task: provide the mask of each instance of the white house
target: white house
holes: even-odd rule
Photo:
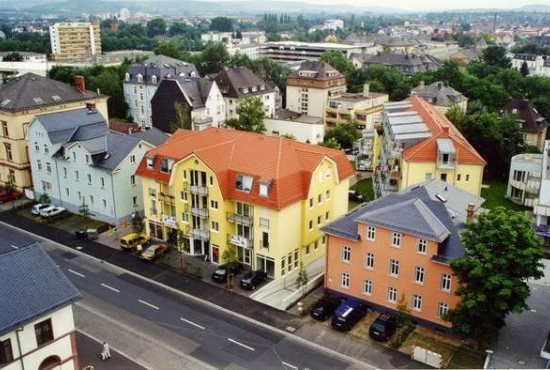
[[[54,205],[61,206],[74,213],[78,212],[84,202],[88,207],[92,218],[118,226],[124,220],[128,221],[135,214],[143,211],[143,204],[140,180],[134,174],[142,158],[147,151],[166,140],[167,136],[155,130],[129,135],[110,132],[105,118],[98,111],[87,109],[80,109],[71,111],[39,115],[32,120],[28,128],[27,138],[34,190],[37,200],[44,192],[48,195]]]
[[[76,334],[72,308],[72,304],[83,298],[55,263],[38,244],[15,249],[3,243],[0,247],[0,273],[2,281],[0,285],[0,304],[2,311],[0,319],[0,367],[4,370],[80,370],[76,346]]]
[[[325,30],[331,30],[335,31],[339,29],[339,28],[342,29],[344,28],[344,21],[340,19],[328,19],[324,21],[323,28]]]
[[[284,109],[276,110],[274,117],[264,119],[264,124],[266,128],[266,134],[271,135],[283,136],[288,135],[292,136],[298,141],[306,143],[315,144],[323,142],[325,130],[323,120],[322,118],[309,116],[294,112]]]

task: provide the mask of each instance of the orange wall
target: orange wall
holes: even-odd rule
[[[441,325],[449,327],[449,323],[437,317],[438,307],[439,302],[447,303],[450,309],[456,305],[459,299],[454,293],[458,283],[457,278],[453,275],[450,294],[440,290],[441,273],[452,274],[450,266],[434,262],[429,259],[437,252],[437,242],[429,240],[426,254],[417,253],[417,247],[418,237],[410,235],[402,234],[401,247],[397,248],[390,245],[393,231],[377,227],[375,241],[366,240],[367,225],[359,223],[358,228],[361,237],[361,241],[353,241],[329,235],[326,256],[325,288],[340,292],[372,303],[395,310],[403,294],[406,300],[411,315]],[[425,267],[424,285],[414,283],[415,266]],[[390,277],[390,259],[395,259],[399,261],[399,277]],[[388,286],[397,287],[397,303],[393,304],[387,301]],[[341,245],[351,246],[351,262],[342,262]],[[343,271],[350,274],[350,287],[347,289],[340,286],[340,275]],[[422,307],[420,312],[413,310],[412,305],[413,294],[420,295],[422,299]],[[373,253],[375,257],[374,270],[369,270],[365,268],[366,253]],[[371,280],[373,284],[372,296],[364,294],[364,280]]]

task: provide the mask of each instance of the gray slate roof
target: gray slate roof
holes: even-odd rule
[[[166,133],[154,127],[153,127],[143,131],[138,132],[131,135],[136,137],[154,146],[158,146],[164,143],[170,136]]]
[[[466,209],[469,203],[474,203],[478,210],[484,199],[472,195],[462,190],[446,184],[440,180],[431,180],[422,184],[411,187],[400,192],[387,195],[352,211],[320,229],[328,234],[352,240],[359,240],[357,225],[361,222],[369,223],[400,232],[408,233],[440,242],[438,253],[431,258],[440,262],[445,262],[464,255],[464,247],[461,242],[459,231],[464,226]]]
[[[188,101],[189,105],[193,107],[193,109],[200,108],[204,107],[209,94],[211,89],[213,85],[212,81],[205,78],[195,78],[177,77],[173,77],[168,79],[177,81],[179,85],[185,94],[191,101]]]
[[[433,57],[429,55],[396,53],[383,53],[371,55],[364,55],[362,58],[363,63],[368,64],[377,64],[397,66],[414,66],[423,67],[427,70],[434,67],[438,66],[440,63],[440,61]]]
[[[459,92],[451,87],[446,83],[442,81],[438,81],[426,86],[417,86],[411,91],[411,95],[417,95],[421,97],[432,104],[444,107],[449,107],[455,104],[463,102],[467,100],[467,98]]]
[[[188,63],[177,59],[162,55],[157,55],[145,60],[134,64],[129,67],[130,81],[124,81],[127,83],[152,84],[152,77],[157,76],[157,84],[160,84],[161,80],[167,75],[174,76],[180,76],[189,77],[194,76],[198,78],[199,74],[194,64]],[[143,82],[137,82],[137,74],[143,75]]]
[[[31,73],[28,73],[15,78],[4,84],[0,85],[0,111],[4,111],[15,112],[72,102],[101,98],[106,96],[89,91],[82,93],[73,86],[51,79]]]
[[[50,257],[45,253],[37,243],[33,245],[8,252],[0,255],[0,297],[0,336],[10,332],[23,325],[27,324],[44,316],[69,305],[78,300],[82,299],[81,295]]]
[[[234,67],[232,68],[224,67],[215,78],[215,81],[220,89],[224,97],[238,98],[244,95],[262,95],[273,91],[271,87],[261,78],[256,75],[249,69],[245,67]],[[257,91],[253,92],[251,88],[255,87]],[[248,89],[247,93],[243,93],[243,89]]]

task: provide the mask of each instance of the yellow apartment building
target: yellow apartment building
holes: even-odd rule
[[[101,45],[100,26],[98,23],[82,22],[65,22],[63,23],[56,23],[50,27],[50,37],[52,52],[55,60],[62,61],[72,60],[76,59],[89,57],[97,54],[101,54],[102,50]]]

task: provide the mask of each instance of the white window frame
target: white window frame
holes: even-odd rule
[[[341,248],[341,261],[345,263],[351,263],[351,247],[350,247],[346,245],[342,245]]]
[[[413,294],[411,305],[411,309],[415,311],[420,312],[422,311],[422,296],[415,294]]]
[[[414,277],[414,283],[420,285],[424,285],[425,277],[425,268],[421,266],[415,266]]]
[[[426,239],[419,238],[417,242],[417,253],[420,254],[424,255],[427,253],[428,243]]]
[[[370,241],[375,241],[376,239],[376,227],[374,226],[367,226],[367,240]]]
[[[449,309],[449,305],[447,303],[443,302],[438,302],[437,311],[437,317],[443,319],[443,316],[448,313]]]
[[[402,240],[402,234],[397,232],[393,232],[392,235],[391,246],[396,248],[400,248]]]
[[[350,287],[350,274],[344,272],[340,274],[340,287],[345,289],[349,289]]]
[[[371,280],[364,280],[363,289],[363,294],[367,295],[368,296],[372,296],[373,286],[373,281]]]
[[[447,293],[450,293],[452,289],[452,275],[450,274],[442,273],[440,277],[440,290]]]
[[[390,259],[389,266],[389,275],[392,277],[399,277],[399,261],[395,259]]]
[[[389,288],[388,286],[387,297],[387,302],[394,304],[397,302],[397,288],[390,286]]]
[[[365,256],[365,269],[370,270],[374,270],[375,258],[374,253],[368,252],[367,252]]]

